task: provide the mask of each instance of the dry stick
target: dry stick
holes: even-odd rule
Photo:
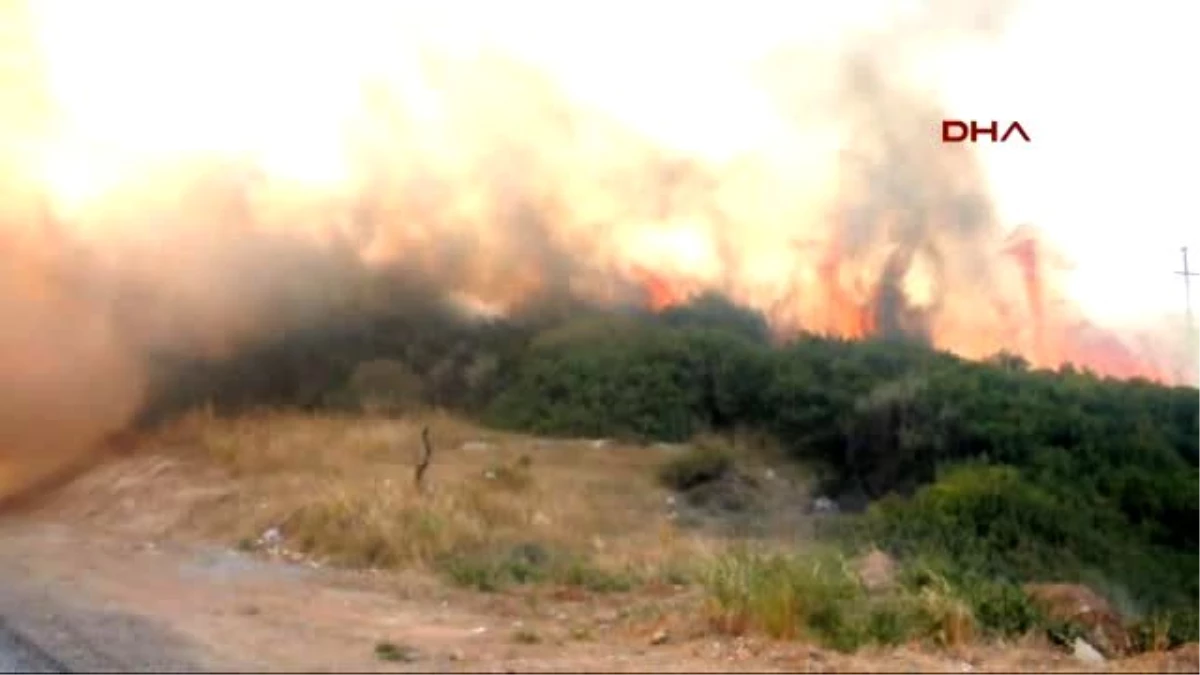
[[[424,476],[432,458],[433,450],[429,437],[429,428],[427,425],[423,427],[421,434],[422,446],[422,453],[417,463],[415,470],[414,482],[418,493],[423,492],[423,482]]]

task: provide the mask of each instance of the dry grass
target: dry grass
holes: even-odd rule
[[[513,585],[542,582],[600,591],[627,591],[642,582],[702,581],[709,598],[709,623],[723,633],[763,632],[775,638],[805,638],[850,651],[869,644],[899,644],[915,638],[952,646],[972,641],[976,627],[968,609],[946,589],[870,594],[839,552],[810,545],[800,554],[786,537],[770,537],[754,542],[677,526],[669,514],[683,498],[662,485],[689,482],[720,457],[720,474],[754,474],[742,449],[717,448],[720,439],[700,439],[700,450],[577,440],[552,441],[485,430],[436,412],[400,419],[266,413],[229,420],[198,412],[163,430],[159,440],[225,466],[238,480],[238,497],[202,514],[212,532],[252,540],[268,528],[278,528],[288,549],[341,566],[436,571],[459,585],[489,592]],[[425,425],[431,429],[434,453],[424,492],[419,492],[412,478]],[[791,515],[769,511],[761,517],[790,524]]]
[[[224,466],[237,480],[236,496],[195,515],[193,523],[208,533],[253,542],[268,528],[279,527],[287,547],[309,556],[352,567],[440,569],[461,583],[484,588],[500,585],[506,580],[549,580],[601,588],[624,588],[626,578],[681,578],[697,558],[721,547],[723,542],[677,528],[669,517],[668,492],[656,483],[657,468],[678,450],[579,440],[549,441],[481,429],[449,415],[433,412],[401,420],[347,416],[265,412],[228,420],[200,410],[161,430],[153,442]],[[434,452],[423,495],[417,491],[412,477],[420,446],[420,430],[430,426]]]

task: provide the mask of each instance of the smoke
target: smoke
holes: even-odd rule
[[[55,19],[53,0],[44,0],[30,17],[11,4],[0,49],[22,65],[0,73],[1,90],[22,104],[0,108],[0,248],[0,297],[8,327],[0,332],[0,495],[76,459],[147,406],[157,363],[165,357],[219,362],[291,333],[346,322],[389,303],[401,307],[415,298],[467,315],[506,315],[557,302],[663,307],[711,289],[764,312],[783,337],[800,329],[851,336],[879,333],[920,339],[974,358],[1003,349],[1036,353],[1044,297],[1032,313],[1026,276],[1007,254],[982,173],[969,149],[937,142],[941,110],[935,93],[919,85],[922,63],[959,43],[986,40],[1002,31],[1012,3],[928,0],[831,46],[779,45],[747,77],[770,112],[768,141],[719,155],[665,139],[582,96],[544,65],[500,45],[465,51],[427,35],[408,35],[389,57],[380,55],[396,36],[378,42],[353,32],[385,21],[341,22],[339,10],[294,15],[299,33],[280,34],[281,16],[254,17],[214,2],[210,22],[196,7],[184,32],[171,35],[149,5],[106,3],[90,26],[107,44],[124,41],[146,50],[97,66],[105,53]],[[194,34],[219,50],[176,60],[172,43]],[[715,73],[705,102],[716,108],[727,95]],[[394,272],[398,287],[381,292],[373,273]],[[376,10],[415,16],[416,4]],[[350,3],[344,15],[364,17],[367,5]],[[710,73],[686,69],[676,74],[703,82]],[[720,50],[719,32],[703,48]],[[275,45],[285,56],[262,57]]]

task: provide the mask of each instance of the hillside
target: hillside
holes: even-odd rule
[[[127,452],[0,523],[0,586],[18,629],[42,637],[69,667],[135,669],[142,662],[191,664],[185,669],[395,672],[1009,672],[1195,672],[1195,645],[1083,662],[1038,630],[1004,637],[973,617],[958,590],[904,573],[895,585],[876,586],[889,567],[876,553],[860,557],[814,541],[814,527],[824,517],[788,505],[809,503],[809,474],[758,442],[705,439],[694,445],[541,438],[490,430],[441,414],[413,414],[402,420],[359,414],[254,413],[223,420],[198,411],[133,440]],[[421,497],[413,491],[413,461],[427,426],[436,448]],[[715,465],[727,468],[719,489],[673,489]]]
[[[401,417],[434,406],[479,419],[496,429],[563,437],[613,438],[639,444],[714,439],[667,477],[686,499],[695,492],[737,511],[748,482],[733,468],[753,446],[815,478],[813,489],[842,512],[805,536],[851,555],[877,546],[917,577],[932,575],[952,589],[990,633],[1013,635],[1042,630],[1020,587],[1030,582],[1079,583],[1111,599],[1130,623],[1134,641],[1184,643],[1197,637],[1198,413],[1196,389],[1103,378],[1067,366],[1056,371],[1034,370],[1018,357],[1002,354],[985,362],[971,362],[910,342],[877,340],[856,342],[805,336],[786,345],[773,344],[762,317],[706,295],[657,315],[566,311],[491,323],[454,321],[434,309],[386,313],[329,331],[295,334],[215,369],[178,364],[147,424],[203,403],[217,414],[231,414],[265,405]],[[338,515],[298,507],[298,519],[320,522],[330,532],[349,532],[361,496],[347,495]],[[384,538],[357,543],[371,561],[403,565],[406,557]],[[237,466],[261,452],[250,444],[225,450]],[[280,461],[292,451],[278,438],[262,436]],[[794,495],[785,508],[805,513],[812,498]],[[308,546],[317,551],[336,545],[317,535]]]

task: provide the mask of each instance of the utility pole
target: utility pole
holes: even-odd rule
[[[1186,325],[1185,330],[1188,367],[1190,371],[1188,378],[1199,377],[1196,372],[1197,360],[1197,335],[1191,302],[1190,285],[1192,277],[1200,276],[1200,273],[1193,272],[1189,269],[1188,260],[1188,248],[1185,246],[1181,248],[1183,263],[1182,270],[1175,272],[1183,277],[1185,288],[1186,312]]]

